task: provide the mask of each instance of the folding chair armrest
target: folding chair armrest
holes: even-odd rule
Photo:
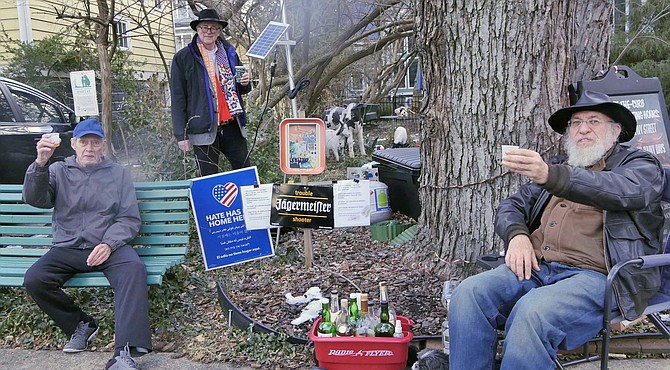
[[[670,254],[659,254],[655,255],[649,255],[640,257],[642,260],[642,264],[639,268],[645,269],[655,267],[670,265]]]
[[[622,268],[628,265],[637,265],[637,267],[641,267],[644,262],[642,258],[636,258],[629,260],[620,262],[613,266],[609,272],[607,276],[606,284],[604,308],[604,323],[603,323],[606,333],[604,334],[609,335],[609,326],[611,315],[612,303],[613,287],[613,283]]]

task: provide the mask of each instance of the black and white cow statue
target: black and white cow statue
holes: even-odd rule
[[[346,143],[351,141],[351,133],[348,126],[346,124],[342,124],[337,130],[330,129],[326,129],[326,156],[330,156],[331,151],[336,161],[340,161],[339,155],[340,149],[344,147]]]
[[[346,141],[349,157],[354,157],[354,141],[358,141],[360,155],[366,155],[363,136],[363,125],[361,117],[358,114],[359,103],[351,103],[344,107],[331,107],[325,110],[322,114],[322,118],[328,129],[338,132],[344,132],[343,125],[347,126],[350,135]]]

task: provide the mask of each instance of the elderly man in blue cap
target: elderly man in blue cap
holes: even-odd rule
[[[559,110],[550,116],[548,122],[552,129],[564,135],[568,158],[564,163],[548,163],[535,151],[528,149],[509,150],[501,162],[512,172],[526,176],[531,180],[498,206],[494,230],[506,244],[505,264],[464,280],[453,293],[449,311],[450,337],[450,366],[451,370],[492,369],[496,366],[497,328],[506,330],[500,367],[504,370],[553,369],[558,348],[573,349],[589,340],[601,329],[604,318],[606,274],[618,262],[662,251],[661,232],[664,220],[660,198],[665,184],[664,172],[657,158],[645,151],[620,144],[632,139],[636,131],[636,118],[627,108],[614,102],[605,94],[586,90],[574,105]],[[660,288],[659,268],[650,268],[638,273],[623,272],[614,282],[616,300],[613,305],[627,319],[637,318],[644,310],[650,297]]]
[[[90,118],[82,121],[75,127],[71,144],[76,154],[62,161],[49,163],[57,144],[46,133],[37,144],[37,159],[27,168],[22,195],[26,203],[41,208],[53,208],[53,247],[26,271],[24,285],[32,298],[70,338],[63,351],[67,353],[81,352],[93,341],[98,332],[96,320],[82,310],[61,288],[75,273],[97,271],[103,272],[114,290],[116,352],[105,369],[137,369],[137,363],[132,357],[148,353],[152,349],[148,312],[148,290],[146,282],[146,267],[128,243],[137,235],[140,227],[140,214],[131,175],[127,169],[106,159],[103,154],[104,130],[97,119]]]

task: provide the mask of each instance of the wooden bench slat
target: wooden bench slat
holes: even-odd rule
[[[87,277],[87,274],[77,274],[65,283],[64,287],[104,287],[109,286],[109,282],[104,276],[100,277]],[[23,276],[19,277],[11,276],[0,276],[0,286],[19,287],[23,287]],[[158,285],[162,284],[164,274],[156,275],[147,275],[147,285]]]
[[[139,200],[149,200],[170,199],[183,198],[188,196],[188,189],[163,189],[159,190],[153,189],[151,190],[137,190],[136,195]]]
[[[9,258],[0,258],[0,267],[11,269],[12,268],[23,268],[24,271],[39,259],[39,257],[25,257],[16,256]],[[172,266],[175,262],[179,263],[183,256],[177,255],[172,255],[170,256],[150,256],[142,257],[141,259],[147,267],[162,266]],[[7,271],[3,270],[2,274],[4,275]]]
[[[0,214],[0,223],[9,225],[14,224],[21,224],[19,225],[32,224],[43,225],[50,224],[52,219],[51,214],[45,215],[28,215]]]
[[[31,265],[23,265],[25,266],[7,267],[3,267],[3,276],[24,276],[27,270]],[[147,274],[151,275],[160,274],[164,273],[167,268],[165,264],[156,264],[152,265],[147,265]],[[85,274],[93,277],[104,276],[104,272],[89,272]]]
[[[0,193],[0,202],[6,203],[13,202],[18,202],[22,201],[22,194],[20,193]]]
[[[14,225],[6,226],[0,225],[0,235],[8,236],[39,235],[51,235],[52,231],[51,226],[45,225]],[[189,232],[189,225],[184,223],[154,223],[152,224],[142,224],[139,232],[144,235],[151,234],[181,234]]]
[[[191,180],[177,180],[175,181],[171,181],[149,182],[135,182],[134,185],[136,190],[155,189],[169,189],[182,188],[187,190],[190,189],[191,184]]]
[[[34,207],[24,204],[8,204],[4,203],[0,205],[0,213],[25,214],[51,214],[51,209],[42,209]]]
[[[172,201],[150,202],[140,202],[139,205],[140,212],[153,211],[176,210],[184,210],[188,209],[190,204],[186,199],[182,201]]]
[[[189,220],[189,212],[151,212],[149,213],[144,213],[140,216],[143,222],[174,222],[179,221],[188,224]]]
[[[150,236],[140,236],[134,239],[132,243],[134,245],[180,245],[187,244],[189,239],[189,235],[152,235]]]
[[[135,248],[136,253],[141,257],[148,256],[157,256],[164,255],[168,256],[175,255],[185,255],[187,251],[187,247],[153,247],[149,248]],[[4,256],[18,256],[39,257],[46,253],[49,249],[39,248],[0,248],[0,259]]]
[[[21,192],[22,190],[22,184],[0,184],[0,192],[7,192],[16,191]]]
[[[52,231],[51,226],[33,226],[35,225],[6,226],[0,225],[0,235],[4,235],[6,236],[11,235],[40,234],[44,234],[51,235]]]
[[[52,239],[50,236],[45,238],[25,237],[0,237],[0,245],[17,246],[52,246]]]

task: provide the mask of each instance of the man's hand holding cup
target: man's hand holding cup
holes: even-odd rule
[[[531,181],[532,181],[540,185],[547,183],[548,177],[549,167],[543,159],[540,154],[532,150],[526,149],[519,149],[518,146],[506,145],[502,145],[502,164],[512,172],[520,174],[529,177]]]
[[[60,145],[61,141],[60,137],[58,133],[52,133],[48,134],[43,134],[41,138],[37,143],[37,157],[35,161],[38,166],[42,167],[46,165],[46,164],[53,154],[56,148]]]

